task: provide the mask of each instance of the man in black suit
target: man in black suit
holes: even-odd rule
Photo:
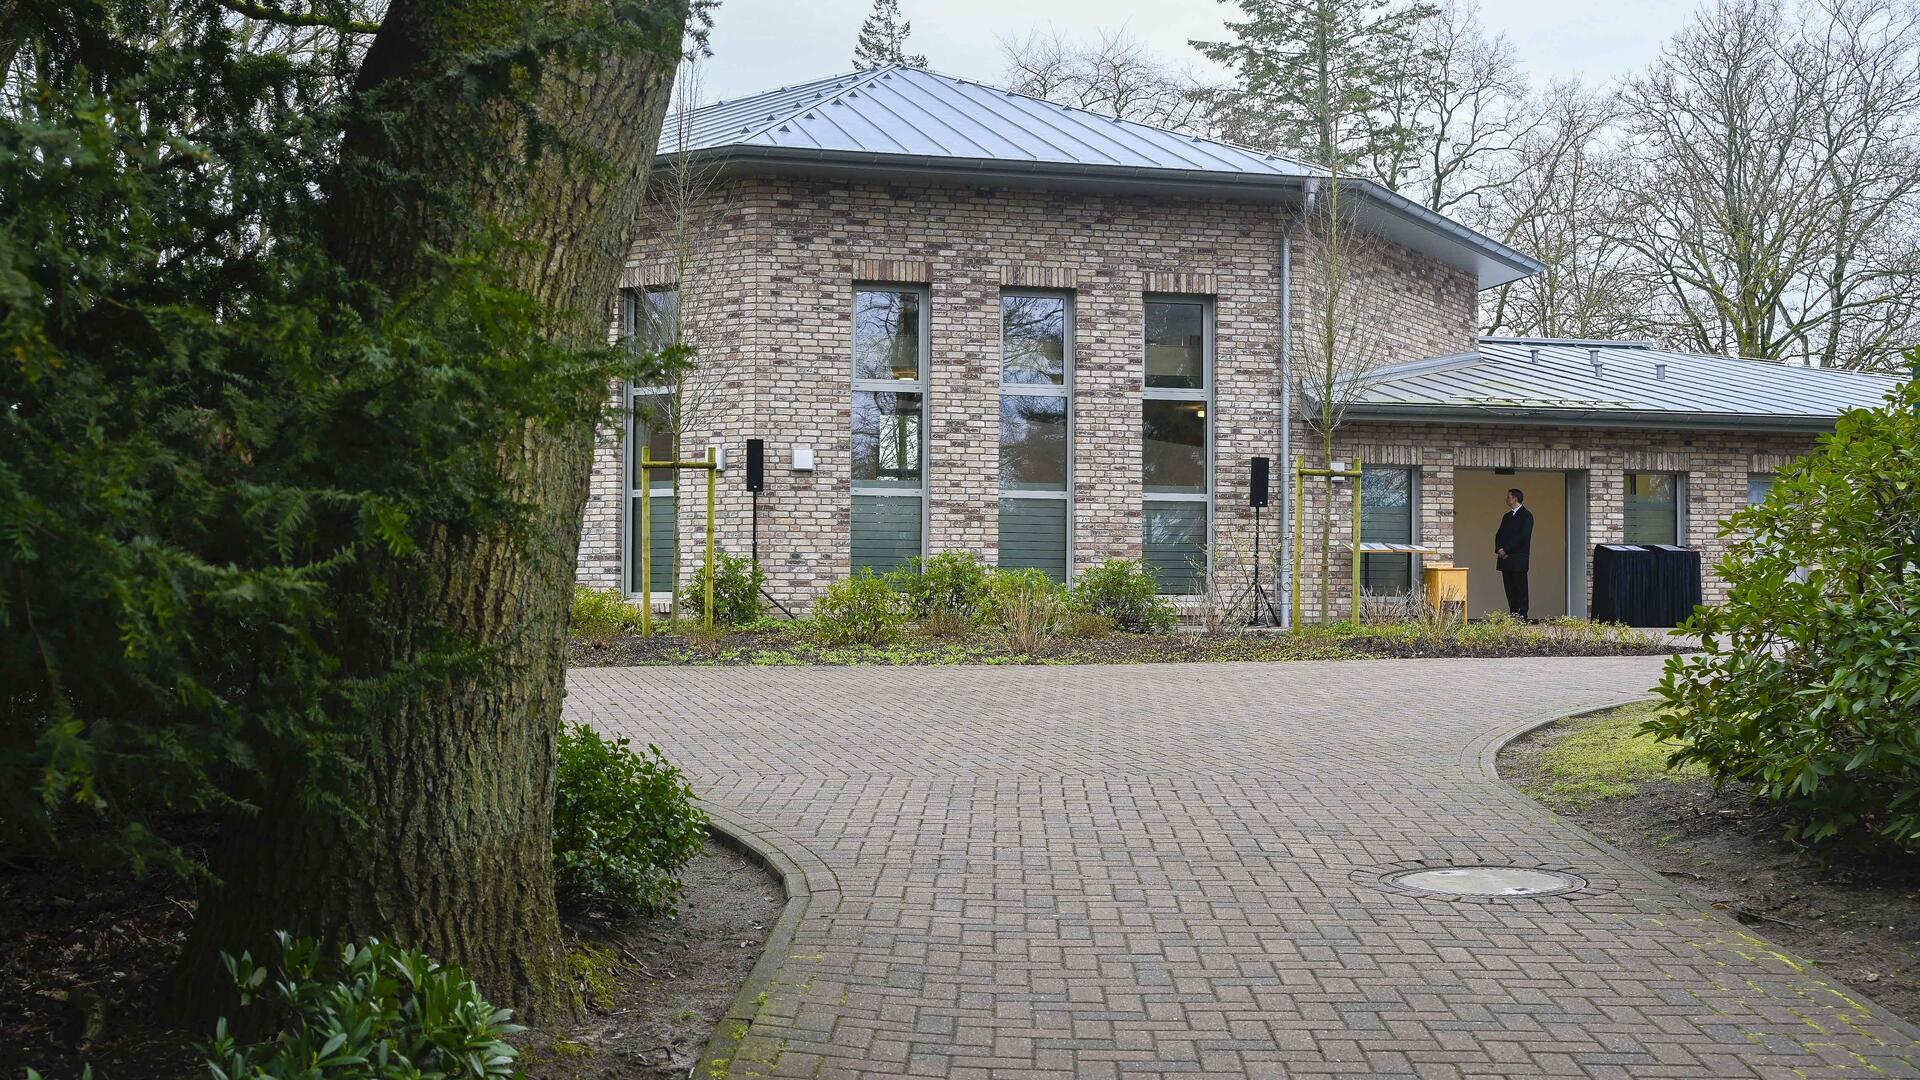
[[[1527,577],[1529,567],[1530,545],[1534,522],[1532,514],[1524,505],[1524,493],[1515,487],[1507,492],[1507,511],[1498,528],[1495,539],[1497,560],[1496,567],[1501,573],[1511,613],[1522,621],[1527,618],[1529,599]]]

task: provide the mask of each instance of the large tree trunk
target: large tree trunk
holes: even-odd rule
[[[555,743],[563,691],[566,619],[592,452],[592,433],[584,424],[560,431],[533,423],[500,435],[510,494],[536,510],[533,526],[512,537],[445,530],[427,543],[424,581],[416,567],[381,578],[397,590],[381,607],[395,631],[351,659],[353,668],[376,672],[432,651],[438,627],[497,653],[483,671],[461,671],[380,704],[361,756],[366,769],[354,788],[368,827],[362,831],[289,800],[236,824],[214,860],[221,883],[202,904],[184,970],[188,1011],[216,1008],[217,952],[262,949],[277,928],[341,940],[377,934],[464,967],[492,1002],[537,1018],[568,1010],[550,863]],[[429,82],[479,50],[511,44],[560,21],[612,9],[606,0],[396,0],[363,64],[358,90],[388,97],[389,117],[351,129],[332,193],[335,254],[360,278],[392,295],[404,292],[424,274],[421,244],[459,252],[482,222],[502,223],[525,246],[499,255],[514,284],[555,312],[554,337],[576,348],[604,343],[610,300],[641,202],[680,51],[688,0],[654,0],[646,47],[597,54],[554,53],[536,78],[522,73],[511,91],[556,129],[551,149],[529,161],[523,115],[502,101],[476,102]]]

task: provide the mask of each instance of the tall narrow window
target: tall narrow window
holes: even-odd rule
[[[1653,544],[1678,545],[1680,534],[1682,488],[1681,475],[1672,473],[1630,472],[1625,474],[1623,542],[1636,545]]]
[[[855,290],[852,399],[852,565],[884,573],[923,553],[926,494],[925,448],[926,362],[928,347],[926,290],[862,288]]]
[[[1201,591],[1207,567],[1212,473],[1210,429],[1208,415],[1212,360],[1211,308],[1203,299],[1148,298],[1145,303],[1145,367],[1142,409],[1143,551],[1146,563],[1156,573],[1162,593],[1192,594]]]
[[[1364,469],[1361,506],[1361,539],[1363,543],[1413,544],[1414,540],[1414,470],[1403,468],[1368,468]],[[1367,592],[1384,595],[1403,595],[1411,590],[1413,578],[1412,555],[1403,553],[1369,553],[1362,556],[1362,587]]]
[[[1004,568],[1039,568],[1056,580],[1065,581],[1069,564],[1072,306],[1065,295],[1009,293],[1002,296],[1002,357],[999,471],[1000,476],[999,565]]]
[[[638,592],[641,587],[639,522],[643,509],[641,484],[650,482],[648,585],[655,595],[670,595],[676,590],[677,554],[677,521],[674,476],[671,470],[652,470],[650,480],[643,480],[640,464],[642,447],[653,460],[674,460],[677,448],[677,425],[674,413],[674,394],[669,386],[627,386],[626,476],[629,506],[626,563],[627,592]],[[622,291],[622,339],[632,348],[654,352],[680,341],[679,294],[675,287],[628,289]]]
[[[1776,479],[1776,473],[1749,473],[1748,481],[1747,506],[1754,506],[1764,502],[1772,489]]]

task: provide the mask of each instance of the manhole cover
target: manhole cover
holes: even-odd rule
[[[1501,897],[1527,897],[1570,891],[1581,887],[1583,883],[1570,875],[1542,870],[1497,866],[1460,866],[1407,871],[1392,875],[1386,880],[1395,885],[1416,891],[1458,896]]]

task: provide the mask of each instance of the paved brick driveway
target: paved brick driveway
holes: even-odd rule
[[[1494,743],[1529,720],[1620,700],[1654,681],[1657,660],[1617,659],[918,669],[581,669],[570,675],[569,715],[666,747],[718,809],[775,835],[804,867],[813,894],[763,1007],[732,1061],[733,1075],[1027,1077],[1424,1075],[1431,1076],[1920,1076],[1917,1036],[1738,927],[1710,914],[1490,778],[1482,764]],[[1408,894],[1377,884],[1377,872],[1428,859],[1567,866],[1589,882],[1584,892],[1556,898],[1469,904]]]

